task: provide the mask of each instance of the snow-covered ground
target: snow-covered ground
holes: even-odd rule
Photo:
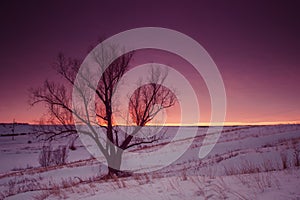
[[[299,165],[300,139],[300,125],[275,125],[273,126],[244,126],[224,127],[222,134],[212,151],[204,159],[199,159],[198,154],[208,127],[199,127],[197,135],[189,149],[177,160],[168,166],[156,171],[148,173],[136,173],[128,177],[108,179],[102,178],[106,171],[106,167],[90,155],[80,140],[76,140],[74,152],[70,150],[66,165],[41,167],[38,160],[44,142],[38,142],[32,134],[22,134],[14,137],[10,136],[0,136],[0,199],[105,199],[173,199],[282,199],[300,199],[300,169]],[[132,150],[136,152],[150,152],[160,148],[172,139],[178,127],[168,127],[165,138],[159,142]],[[15,127],[15,133],[30,133],[33,127],[26,125]],[[70,139],[65,138],[52,142],[52,146],[66,145],[70,144]],[[0,135],[6,135],[11,133],[11,127],[0,125]],[[186,140],[174,141],[178,149],[188,141]],[[192,127],[184,127],[185,132],[189,132]],[[171,151],[176,152],[176,147]],[[130,162],[130,157],[125,161]]]

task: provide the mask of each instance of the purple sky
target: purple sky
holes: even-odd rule
[[[54,72],[51,67],[58,52],[63,52],[70,56],[79,57],[85,57],[88,47],[96,41],[101,36],[107,37],[132,28],[151,26],[168,28],[176,30],[188,35],[199,42],[208,52],[214,60],[223,76],[228,98],[227,122],[265,122],[300,121],[300,39],[300,22],[299,1],[282,1],[278,3],[271,1],[182,1],[182,3],[173,3],[176,1],[125,1],[106,3],[98,1],[51,1],[47,3],[39,1],[10,1],[0,6],[1,29],[0,34],[0,91],[0,122],[11,122],[14,118],[19,122],[32,122],[38,119],[44,111],[42,105],[31,109],[28,103],[28,88],[40,86],[46,78],[54,78]],[[191,75],[192,81],[197,82],[199,77]],[[201,98],[200,90],[197,96]]]

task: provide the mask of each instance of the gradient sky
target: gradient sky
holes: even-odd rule
[[[188,35],[199,42],[209,53],[217,65],[223,77],[228,99],[227,116],[225,121],[250,123],[263,122],[300,122],[300,29],[300,22],[299,1],[283,1],[279,2],[269,1],[185,1],[179,3],[172,1],[112,1],[103,3],[99,1],[60,1],[8,1],[0,6],[0,18],[1,22],[0,43],[0,122],[11,122],[15,118],[17,122],[33,122],[38,119],[44,111],[43,106],[31,108],[28,104],[28,88],[40,86],[46,78],[55,78],[55,74],[51,67],[58,52],[63,52],[70,56],[77,57],[85,57],[89,46],[102,36],[107,37],[132,28],[151,26],[168,28],[176,30]],[[186,70],[187,65],[182,65],[177,68],[185,72],[192,82],[198,83],[199,79],[191,70]],[[203,121],[207,121],[209,116],[209,110],[204,110],[209,104],[203,103]],[[198,98],[203,98],[200,88],[197,94]]]

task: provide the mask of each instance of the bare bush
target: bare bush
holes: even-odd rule
[[[39,156],[39,163],[42,167],[46,167],[50,166],[51,162],[51,156],[52,148],[49,146],[43,146]]]
[[[288,167],[288,161],[287,154],[284,152],[283,151],[280,155],[281,160],[282,164],[282,168],[285,169],[289,168]]]
[[[259,167],[252,162],[247,160],[246,160],[242,162],[241,167],[240,169],[241,173],[246,174],[257,173],[261,171]]]
[[[300,153],[298,148],[295,148],[293,153],[294,159],[294,166],[299,167],[300,165],[300,159],[299,155]]]
[[[60,146],[52,152],[52,163],[57,164],[55,165],[60,165],[65,164],[68,156],[68,152],[66,146]]]
[[[228,167],[224,166],[224,170],[226,175],[231,175],[244,174],[248,174],[257,173],[261,171],[261,169],[256,165],[252,162],[247,160],[244,160],[241,164],[240,166],[232,166]]]
[[[272,160],[267,159],[269,160],[264,160],[262,164],[261,163],[261,167],[264,171],[268,172],[266,171],[273,171],[279,169],[275,167],[277,166],[274,166]]]
[[[56,149],[54,150],[53,151],[51,146],[43,146],[39,158],[39,162],[42,167],[45,167],[57,165],[61,165],[66,163],[68,155],[68,152],[66,146],[60,146]]]

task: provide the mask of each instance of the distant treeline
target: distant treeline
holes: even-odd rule
[[[15,122],[17,123],[0,123],[0,126],[6,126],[19,125],[29,125],[29,123],[19,123]]]

